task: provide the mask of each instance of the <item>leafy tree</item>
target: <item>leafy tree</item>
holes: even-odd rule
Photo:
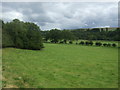
[[[51,29],[53,30],[50,30],[48,34],[47,34],[49,39],[53,41],[51,42],[58,43],[58,41],[62,39],[62,34],[60,30],[56,29]]]
[[[114,47],[118,46],[114,43],[111,45]]]
[[[103,46],[107,46],[106,42],[105,44],[104,42]]]
[[[75,37],[71,31],[67,30],[63,30],[62,33],[62,39],[67,40],[74,40],[75,38]]]
[[[73,43],[70,39],[69,44],[73,44]]]
[[[109,47],[112,45],[109,43],[106,45]]]
[[[17,19],[12,20],[14,21],[7,23],[9,22],[5,23],[5,24],[3,28],[3,37],[2,35],[3,39],[3,47],[7,47],[9,46],[19,48],[27,49],[40,50],[42,47],[43,49],[42,39],[41,34],[39,33],[41,33],[39,28],[36,24],[28,22],[23,22]]]
[[[82,41],[78,44],[84,45],[85,43],[86,42]]]
[[[89,41],[89,45],[91,45],[92,47],[93,43],[92,41],[91,41]]]
[[[80,39],[87,40],[109,40],[120,41],[120,36],[119,38],[120,34],[119,36],[120,32],[120,28],[117,28],[113,30],[109,30],[109,28],[103,28],[105,29],[101,28],[103,29],[99,28],[95,28],[91,29],[80,29],[66,30],[61,30],[62,34],[63,35],[60,35],[62,39],[61,40],[65,39],[67,41],[68,40],[72,40],[76,39],[76,40]],[[46,39],[46,40],[50,39],[50,37],[48,33],[51,31],[49,31],[45,32],[47,31],[42,31],[43,34],[42,34]]]
[[[102,46],[102,43],[100,42],[96,42],[95,45],[98,46]]]

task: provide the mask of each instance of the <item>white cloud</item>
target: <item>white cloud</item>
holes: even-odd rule
[[[98,26],[96,27],[92,27],[95,28],[106,28],[104,27],[108,28],[111,26]]]
[[[117,19],[118,11],[118,3],[114,3],[104,2],[98,3],[90,2],[92,3],[78,2],[79,3],[74,2],[66,3],[68,2],[61,3],[63,2],[54,3],[56,2],[45,3],[39,2],[34,3],[35,2],[31,3],[3,3],[3,19],[7,21],[11,20],[15,18],[17,18],[21,20],[28,21],[32,21],[37,23],[41,28],[41,29],[46,30],[54,28],[67,29],[81,28],[82,26],[83,28],[90,27],[103,27],[108,26],[113,27],[118,25],[117,23],[118,17]]]
[[[3,12],[2,15],[3,20],[7,20],[5,21],[9,20],[12,20],[18,18],[16,19],[23,20],[24,18],[23,14],[15,11],[10,11],[8,12]]]

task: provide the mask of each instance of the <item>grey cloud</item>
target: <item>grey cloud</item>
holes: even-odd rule
[[[36,22],[41,28],[41,29],[45,30],[54,28],[67,29],[73,29],[85,27],[84,28],[90,27],[88,28],[95,27],[106,26],[117,27],[118,24],[116,20],[118,20],[117,16],[118,14],[118,8],[117,3],[109,3],[105,2],[99,3],[86,3],[80,2],[75,3],[69,2],[71,3],[64,2],[66,3],[48,2],[50,3],[44,2],[46,3],[40,2],[31,2],[27,3],[23,2],[24,3],[19,2],[15,3],[10,2],[8,3],[3,3],[2,6],[3,19],[6,21],[8,21],[14,18],[18,17],[18,19],[20,19],[24,21],[29,21]],[[9,14],[9,16],[6,15]],[[13,15],[12,13],[13,11]],[[11,18],[10,16],[11,14]]]

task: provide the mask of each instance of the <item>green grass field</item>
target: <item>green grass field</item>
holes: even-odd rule
[[[76,44],[71,45],[59,44],[44,44],[45,48],[43,50],[39,51],[18,49],[12,48],[4,48],[3,51],[3,79],[3,87],[16,88],[28,88],[26,87],[33,88],[117,88],[118,86],[118,48],[108,47],[85,46],[75,45]]]

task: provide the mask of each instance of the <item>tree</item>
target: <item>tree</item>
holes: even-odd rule
[[[67,30],[63,30],[62,33],[62,39],[67,40],[74,40],[75,38],[75,37],[71,31]]]
[[[112,45],[109,43],[106,45],[109,47]]]
[[[111,45],[114,47],[118,46],[114,43]]]
[[[93,43],[92,41],[91,41],[89,41],[89,45],[91,45],[92,47]]]
[[[19,48],[27,49],[40,50],[42,48],[43,48],[42,40],[40,29],[36,24],[32,23],[19,21],[18,19],[14,19],[13,21],[8,23],[9,22],[5,23],[3,30],[3,47],[7,47],[9,46]]]
[[[85,44],[88,45],[89,45],[89,41],[86,41]]]
[[[96,42],[95,45],[98,46],[102,46],[102,43],[100,42]]]
[[[7,29],[8,29],[8,22],[6,25],[2,20],[2,45],[3,49],[5,47],[12,47],[10,46],[14,47],[14,44],[11,36]]]
[[[92,29],[79,29],[65,30],[61,30],[62,34],[61,38],[62,37],[61,41],[62,40],[64,39],[67,40],[72,40],[76,39],[76,40],[80,39],[85,40],[109,40],[120,41],[119,35],[120,37],[119,32],[120,34],[120,28],[114,28],[114,30],[110,30],[113,28],[107,28],[107,30],[106,32],[106,28],[101,28],[103,29],[99,28],[94,28]],[[47,31],[42,31],[42,35],[46,38],[46,40],[50,39],[49,36],[50,35],[46,33],[49,33],[49,31],[45,32]]]
[[[39,49],[43,48],[42,39],[39,31],[29,30],[27,34],[28,39],[29,37],[28,42],[28,48],[36,50],[41,50]]]
[[[107,46],[106,42],[105,44],[104,42],[103,46]]]
[[[86,42],[82,41],[78,44],[84,45],[85,43]]]
[[[51,41],[52,39],[52,42],[57,43],[58,43],[58,41],[62,39],[62,34],[60,30],[56,29],[53,29],[49,31],[48,36]]]
[[[69,44],[73,44],[73,43],[70,39]]]

